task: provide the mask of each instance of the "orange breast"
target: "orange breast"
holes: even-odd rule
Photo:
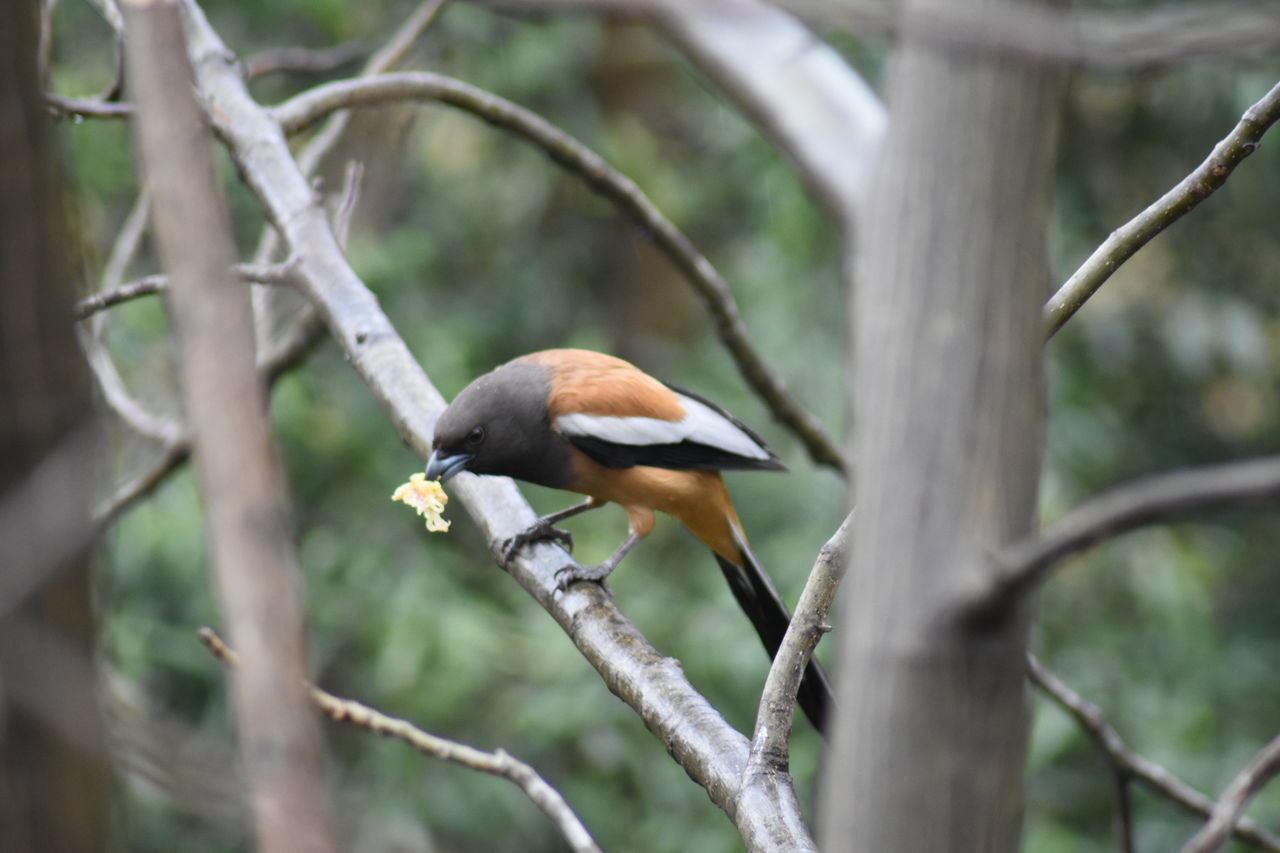
[[[740,523],[719,472],[702,470],[683,471],[643,466],[621,469],[605,468],[584,454],[574,451],[574,476],[567,488],[589,496],[600,502],[615,502],[627,511],[632,532],[644,537],[653,529],[655,509],[677,519],[714,552],[732,561],[741,562],[742,556],[735,539],[745,542]]]

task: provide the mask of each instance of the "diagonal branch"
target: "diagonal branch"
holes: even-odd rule
[[[666,2],[655,4],[652,20],[709,79],[718,85],[793,164],[811,192],[823,205],[834,220],[849,225],[854,221],[856,203],[865,193],[874,160],[888,123],[888,112],[873,91],[830,45],[820,39],[790,13],[762,0],[719,0],[713,3]],[[808,97],[794,97],[797,91],[807,92]]]
[[[1259,147],[1261,136],[1280,118],[1280,82],[1246,111],[1234,129],[1216,145],[1206,160],[1178,184],[1136,217],[1112,233],[1054,295],[1044,307],[1045,336],[1052,337],[1122,264],[1157,235],[1189,212],[1224,184],[1235,168]]]
[[[410,447],[425,458],[435,421],[446,405],[371,294],[354,273],[339,248],[329,222],[292,155],[278,123],[250,97],[223,44],[194,3],[187,0],[188,30],[197,67],[197,85],[205,102],[219,105],[210,115],[245,180],[292,251],[300,257],[298,272],[302,288],[314,299],[333,336]],[[555,574],[569,559],[562,549],[546,544],[527,549],[504,566],[559,624],[613,692],[630,705],[683,768],[733,820],[745,837],[783,823],[779,808],[743,809],[737,797],[748,744],[690,685],[676,662],[659,654],[616,607],[606,591],[596,584],[579,584],[564,592],[558,589]],[[482,530],[496,556],[503,540],[529,525],[536,517],[510,480],[464,474],[455,479],[454,493]],[[811,843],[798,816],[790,817],[783,842],[799,847]]]
[[[1235,827],[1249,801],[1280,773],[1280,734],[1266,744],[1238,774],[1228,786],[1214,807],[1207,823],[1183,848],[1183,853],[1214,853],[1224,844]]]
[[[847,566],[849,530],[852,518],[851,513],[820,550],[796,606],[791,622],[770,668],[758,708],[748,773],[786,769],[797,694],[808,662],[821,638],[830,628],[827,619]]]
[[[599,853],[600,848],[560,793],[529,765],[501,749],[488,752],[426,732],[406,720],[389,716],[357,701],[341,698],[308,683],[308,690],[313,704],[325,715],[336,722],[345,722],[379,736],[395,738],[422,753],[459,766],[505,779],[517,785],[534,804],[555,823],[574,853]],[[239,656],[210,628],[206,627],[199,630],[199,638],[214,656],[231,670],[239,667]]]
[[[1116,775],[1123,774],[1141,782],[1156,794],[1169,800],[1190,814],[1207,817],[1215,810],[1213,801],[1160,766],[1136,753],[1127,745],[1097,707],[1083,698],[1045,668],[1034,655],[1028,654],[1027,661],[1029,679],[1047,696],[1071,715],[1102,752]],[[1280,853],[1280,839],[1262,829],[1256,822],[1246,818],[1237,822],[1232,830],[1236,838],[1272,853]]]
[[[512,132],[537,147],[617,207],[651,237],[692,286],[711,315],[717,335],[729,351],[740,372],[775,417],[798,437],[816,463],[845,471],[843,457],[816,419],[802,408],[754,345],[741,317],[727,282],[683,233],[672,224],[634,182],[617,172],[599,155],[536,114],[498,96],[462,82],[436,74],[419,72],[390,74],[326,84],[307,91],[270,110],[286,133],[295,133],[336,110],[408,100],[433,100],[467,111],[489,123]]]
[[[999,607],[1019,596],[1043,578],[1059,561],[1100,541],[1143,526],[1165,522],[1206,510],[1243,506],[1280,500],[1280,454],[1156,475],[1119,485],[1085,502],[1038,533],[1004,547],[994,558],[996,569],[971,603],[975,613],[985,612],[986,607]]]

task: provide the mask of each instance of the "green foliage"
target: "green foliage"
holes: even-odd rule
[[[478,747],[502,747],[531,763],[565,794],[608,850],[738,850],[734,830],[599,679],[547,616],[493,565],[475,529],[457,507],[448,536],[431,536],[389,493],[420,466],[345,361],[328,344],[275,388],[271,406],[292,488],[315,668],[320,684]],[[450,396],[475,375],[521,352],[567,344],[617,351],[663,377],[708,394],[762,430],[792,469],[788,475],[736,475],[729,481],[755,548],[792,601],[818,548],[843,516],[844,489],[831,473],[816,470],[743,385],[690,293],[609,206],[531,148],[463,114],[422,107],[390,188],[364,202],[390,211],[376,228],[355,231],[350,257],[440,389]],[[522,102],[597,148],[636,181],[727,275],[757,343],[833,435],[842,433],[844,307],[836,235],[783,160],[666,47],[634,28],[581,18],[524,19],[458,4],[426,36],[421,62]],[[1048,442],[1042,508],[1049,520],[1106,485],[1147,472],[1275,450],[1280,302],[1274,194],[1280,146],[1265,144],[1214,199],[1140,253],[1051,344]],[[1129,535],[1080,560],[1046,586],[1036,639],[1045,662],[1106,711],[1129,743],[1212,795],[1273,731],[1280,702],[1275,601],[1280,600],[1280,527],[1262,510]],[[1142,76],[1079,74],[1067,94],[1052,240],[1061,282],[1104,236],[1187,173],[1275,77],[1275,65],[1251,71],[1203,66]],[[191,727],[226,736],[227,684],[194,637],[197,626],[218,623],[192,478],[181,472],[126,516],[106,540],[101,599],[105,660]],[[395,743],[329,727],[340,820],[355,850],[560,850],[551,824],[507,783],[430,761]],[[610,582],[622,607],[739,728],[749,728],[767,661],[704,549],[663,522]],[[1026,847],[1041,852],[1107,848],[1111,843],[1109,779],[1091,744],[1060,711],[1037,700]],[[236,51],[380,37],[405,13],[404,4],[277,1],[209,4],[208,12]],[[125,124],[86,122],[65,128],[88,234],[104,258],[137,187]],[[121,790],[118,847],[133,850],[229,850],[245,844],[134,780]],[[154,301],[114,310],[107,335],[132,387],[161,410],[175,407],[163,312]],[[112,64],[105,28],[79,3],[60,9],[57,89],[79,95],[105,86]],[[1135,797],[1140,849],[1170,849],[1196,825],[1162,800]],[[625,531],[621,513],[608,508],[570,522],[584,562],[606,556]],[[254,245],[262,214],[226,169],[241,246]],[[812,788],[819,744],[802,722],[793,769]],[[146,452],[126,441],[111,473],[121,479]],[[879,70],[881,51],[840,40],[862,67]],[[1262,796],[1251,814],[1280,823],[1280,794]],[[305,77],[254,83],[259,92],[282,98]],[[527,489],[540,512],[566,504],[564,494]],[[145,256],[129,276],[155,270]]]

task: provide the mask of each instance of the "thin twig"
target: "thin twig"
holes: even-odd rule
[[[426,732],[406,720],[390,716],[355,700],[340,698],[308,683],[311,700],[319,710],[334,721],[348,723],[377,735],[397,739],[426,755],[473,770],[506,779],[517,785],[534,804],[555,823],[573,850],[582,853],[599,853],[599,849],[589,832],[560,793],[529,765],[501,749],[488,752]],[[230,669],[239,667],[238,655],[210,627],[199,629],[199,638],[214,656]]]
[[[63,117],[80,119],[87,118],[121,119],[133,117],[134,109],[132,103],[111,101],[100,98],[72,98],[46,92],[45,102],[55,114]]]
[[[359,59],[367,52],[368,46],[364,40],[355,40],[337,45],[323,48],[292,47],[269,49],[250,55],[244,62],[247,76],[253,78],[275,73],[315,73],[332,71]]]
[[[758,709],[747,774],[786,769],[797,694],[807,665],[820,639],[830,628],[827,619],[847,565],[847,539],[852,517],[851,513],[820,550],[797,604],[789,626],[774,658],[765,683]]]
[[[166,292],[169,286],[169,277],[164,274],[153,274],[80,300],[74,305],[74,315],[77,320],[83,320],[98,312],[141,297]],[[238,264],[233,267],[235,273],[243,282],[263,284],[286,284],[290,282],[295,262],[287,261],[279,264]]]
[[[106,292],[122,286],[129,267],[141,246],[146,231],[150,213],[150,195],[145,185],[139,192],[130,211],[121,227],[104,267],[98,292]],[[94,328],[95,334],[100,332],[99,326],[95,323]]]
[[[1208,818],[1214,810],[1214,803],[1210,798],[1176,777],[1167,770],[1131,750],[1098,708],[1083,698],[1053,674],[1033,654],[1027,654],[1028,677],[1041,691],[1073,717],[1104,755],[1115,773],[1124,773],[1146,785],[1153,792],[1169,800],[1188,813]],[[1244,817],[1236,823],[1232,831],[1237,839],[1274,853],[1280,853],[1280,839],[1264,830],[1254,821]]]
[[[348,163],[344,175],[344,185],[341,200],[334,216],[334,231],[340,247],[345,251],[347,247],[350,227],[352,216],[358,204],[362,179],[364,170],[362,163],[353,160]]]
[[[1189,212],[1224,184],[1237,165],[1257,149],[1264,134],[1280,117],[1280,82],[1260,100],[1247,110],[1233,130],[1216,145],[1208,157],[1190,174],[1140,214],[1112,233],[1054,295],[1044,307],[1045,336],[1052,337],[1124,262],[1158,234]]]
[[[1103,540],[1145,525],[1167,522],[1200,511],[1276,501],[1280,496],[1280,454],[1150,476],[1120,485],[1090,499],[1034,535],[1004,547],[993,559],[997,569],[983,582],[987,585],[974,597],[975,612],[985,612],[985,608],[1000,606],[1041,580],[1046,573],[1062,559]]]
[[[1214,853],[1225,843],[1249,801],[1280,773],[1280,734],[1261,748],[1230,783],[1214,807],[1208,821],[1183,849],[1183,853]]]
[[[389,74],[373,78],[341,81],[316,87],[270,110],[286,133],[296,133],[335,110],[409,100],[431,100],[457,107],[532,143],[621,210],[648,234],[690,283],[712,317],[716,333],[733,358],[739,370],[776,419],[798,437],[815,462],[845,472],[844,459],[816,419],[798,404],[774,369],[765,360],[755,346],[743,322],[727,282],[682,232],[674,226],[634,182],[612,168],[601,156],[538,115],[496,95],[454,79],[435,74],[422,72]]]

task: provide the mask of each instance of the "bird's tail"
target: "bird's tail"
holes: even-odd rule
[[[716,558],[738,604],[751,621],[772,659],[777,653],[790,622],[790,614],[772,582],[741,537],[735,536],[743,565],[738,564],[717,553]],[[797,696],[798,703],[817,730],[825,735],[828,716],[834,705],[834,694],[826,675],[817,661],[810,659],[802,679]]]

